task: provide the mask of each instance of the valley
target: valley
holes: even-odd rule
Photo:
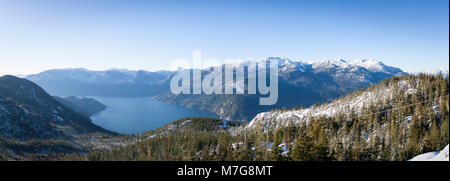
[[[448,77],[421,74],[417,76],[411,75],[391,78],[380,83],[354,92],[328,103],[302,108],[278,108],[259,114],[247,124],[236,121],[222,121],[222,119],[193,117],[181,119],[157,129],[129,135],[121,135],[101,132],[71,134],[65,137],[30,139],[3,138],[0,147],[2,151],[2,159],[11,160],[187,160],[296,160],[300,161],[353,160],[407,160],[418,154],[441,149],[448,144]],[[434,116],[430,117],[430,109]]]
[[[448,144],[449,133],[448,118],[448,77],[444,78],[440,75],[421,74],[417,76],[411,75],[391,78],[368,88],[357,91],[342,97],[330,103],[304,108],[287,109],[283,108],[260,114],[248,124],[240,125],[236,124],[225,127],[214,119],[196,118],[183,119],[167,125],[162,128],[144,133],[149,138],[122,148],[103,152],[92,152],[82,155],[76,155],[70,154],[62,159],[69,160],[149,160],[198,161],[202,160],[229,161],[237,160],[242,161],[357,161],[406,161],[422,153],[444,149]],[[317,109],[322,109],[301,116],[298,114]],[[349,101],[347,106],[341,102]],[[191,125],[191,120],[198,123]],[[448,156],[441,159],[448,161]],[[363,100],[356,98],[362,96]],[[360,104],[349,104],[352,102]]]
[[[279,102],[272,106],[258,106],[259,95],[172,95],[164,88],[174,72],[154,72],[119,70],[91,71],[84,69],[52,70],[23,79],[12,76],[0,77],[0,111],[1,125],[0,160],[178,160],[191,161],[196,160],[291,161],[408,160],[419,154],[443,149],[448,143],[448,75],[428,74],[409,75],[397,68],[387,66],[380,62],[363,60],[348,62],[344,60],[328,60],[312,64],[275,57],[270,57],[261,61],[266,62],[276,59],[280,73]],[[62,89],[68,82],[74,88]],[[145,92],[156,87],[157,92]],[[51,97],[45,90],[55,94]],[[109,90],[104,95],[103,90]]]
[[[176,95],[170,92],[169,86],[171,78],[175,75],[176,71],[162,71],[150,72],[141,70],[137,71],[118,69],[112,69],[104,71],[93,71],[85,69],[58,69],[45,71],[38,74],[29,75],[25,78],[38,84],[52,95],[63,96],[92,96],[115,97],[152,97],[158,101],[185,106],[190,108],[208,111],[216,114],[226,120],[248,122],[259,113],[276,108],[287,107],[309,106],[318,103],[322,103],[344,95],[353,91],[373,85],[389,77],[406,74],[401,69],[386,65],[380,61],[362,59],[354,61],[348,61],[341,59],[326,60],[313,63],[309,63],[299,60],[293,60],[282,57],[269,57],[255,62],[258,63],[266,63],[272,61],[277,61],[279,78],[278,99],[277,104],[269,106],[259,105],[259,98],[267,96],[259,94],[213,94],[209,95],[181,94]],[[246,80],[250,74],[257,81],[257,74],[243,68],[249,63],[244,63],[228,66],[237,70],[223,70],[223,72],[233,72],[237,74],[245,74]],[[204,68],[201,75],[207,75],[211,73],[211,68]],[[244,81],[244,89],[248,92],[248,82]],[[222,85],[230,85],[234,83],[222,81]],[[213,68],[225,69],[224,64]],[[204,76],[192,78],[201,80]]]

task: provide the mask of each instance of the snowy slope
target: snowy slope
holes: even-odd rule
[[[359,114],[365,107],[375,102],[388,100],[393,98],[394,93],[401,93],[406,96],[416,92],[416,86],[421,82],[417,82],[405,80],[401,80],[395,85],[387,85],[387,87],[383,87],[371,90],[356,92],[340,98],[328,103],[317,106],[312,106],[308,108],[289,110],[288,111],[274,110],[267,112],[263,112],[254,117],[252,121],[246,126],[246,129],[252,129],[256,127],[257,123],[260,123],[265,128],[275,129],[286,126],[292,123],[296,124],[309,121],[310,118],[323,116],[326,117],[335,117],[340,113],[346,115],[353,113]]]
[[[422,154],[415,157],[408,161],[449,161],[449,145],[447,145],[442,151],[438,152],[431,152]]]
[[[431,159],[431,161],[449,161],[449,145],[447,145],[438,155]]]

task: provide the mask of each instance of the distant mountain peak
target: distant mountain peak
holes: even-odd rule
[[[134,72],[138,72],[134,70],[130,70],[125,68],[116,68],[112,67],[114,68],[110,68],[104,71],[105,72],[110,71],[121,72],[125,73]]]
[[[383,62],[376,60],[367,59],[363,58],[363,59],[356,60],[356,61],[351,63],[354,65],[359,66],[365,68],[370,71],[375,72],[380,72],[394,74],[402,73],[403,72],[402,70],[398,68],[385,65]]]
[[[305,70],[305,66],[308,65],[300,60],[292,60],[288,58],[284,57],[268,57],[262,60],[263,61],[269,61],[277,60],[278,62],[278,68],[283,72],[290,72],[298,70],[299,71],[304,72]]]
[[[365,58],[361,58],[363,59],[356,60],[362,63],[369,61]]]
[[[347,64],[348,62],[346,60],[338,58],[339,59],[327,59],[321,62],[323,63],[334,64],[338,65]]]
[[[363,58],[361,58],[357,60],[354,62],[362,63],[366,63],[379,62],[379,61],[371,59]]]
[[[324,68],[328,69],[329,68],[342,67],[344,68],[348,66],[349,65],[347,61],[343,59],[328,59],[321,61],[312,63],[313,68],[321,69]]]
[[[363,58],[359,59],[351,63],[358,65],[372,65],[370,66],[377,65],[384,65],[384,63],[380,61],[371,59],[370,59]]]
[[[290,58],[282,57],[269,57],[265,58],[261,61],[270,61],[268,62],[272,61],[277,60],[279,65],[288,64],[292,64],[292,60],[288,59]]]

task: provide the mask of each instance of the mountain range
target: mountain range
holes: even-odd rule
[[[180,139],[192,134],[192,144],[203,143],[207,138],[208,144],[202,146],[201,154],[191,157],[184,155],[183,159],[206,158],[213,154],[213,159],[235,159],[233,154],[244,152],[249,156],[248,151],[233,147],[245,141],[251,151],[257,143],[264,142],[260,132],[273,131],[264,139],[275,140],[272,145],[283,145],[283,159],[303,160],[296,151],[298,145],[311,143],[296,143],[302,138],[312,139],[312,144],[322,144],[329,152],[324,153],[323,158],[342,160],[407,160],[418,154],[442,149],[448,142],[448,78],[440,75],[425,74],[398,76],[405,73],[399,69],[387,66],[379,62],[363,60],[350,63],[344,60],[329,60],[312,64],[288,59],[271,57],[260,61],[265,62],[277,59],[280,75],[280,100],[288,100],[284,96],[292,96],[286,104],[298,106],[288,107],[280,104],[265,111],[257,107],[257,97],[253,95],[199,95],[192,97],[185,95],[168,96],[166,92],[154,94],[155,98],[166,101],[189,106],[211,106],[202,109],[210,110],[216,106],[227,113],[240,113],[251,118],[248,124],[200,118],[186,118],[167,125],[164,128],[135,135],[118,135],[93,124],[88,116],[105,108],[103,104],[89,98],[51,96],[38,85],[26,79],[9,76],[0,77],[0,159],[10,160],[25,159],[49,159],[49,153],[78,153],[93,152],[88,154],[89,160],[100,154],[102,158],[125,160],[138,157],[128,157],[128,153],[139,154],[139,159],[146,158],[147,144],[138,144],[142,141],[148,141],[154,146],[152,153],[158,159],[173,159],[175,155],[158,156],[159,151],[165,152],[160,142],[172,138]],[[175,72],[156,72],[165,79],[148,83],[135,81],[139,71],[116,70],[109,70],[129,77],[108,82],[105,78],[77,81],[87,83],[100,83],[118,86],[124,84],[132,85],[136,84],[157,86],[166,85]],[[302,105],[301,96],[315,96],[324,103],[306,106]],[[259,151],[257,156],[244,159],[274,159]],[[238,150],[224,153],[222,143]],[[84,69],[66,69],[87,72],[95,72],[91,75],[101,75],[101,73]],[[86,159],[75,154],[63,159]],[[200,153],[197,147],[188,147],[192,153]],[[213,137],[203,136],[204,127]],[[197,129],[183,131],[187,124]],[[199,124],[191,124],[191,120],[204,120]],[[113,158],[109,154],[103,155],[105,150],[112,150]],[[249,140],[242,134],[251,131]],[[74,77],[70,72],[59,70],[66,73],[67,77]],[[301,88],[312,93],[306,95]],[[255,104],[249,104],[248,100],[254,100]],[[307,78],[315,79],[308,83]],[[196,104],[188,104],[190,100]],[[179,145],[175,141],[172,146]],[[340,94],[347,95],[337,98]],[[186,150],[180,148],[180,153]],[[349,82],[346,86],[344,79]]]
[[[165,71],[151,72],[142,70],[140,71],[134,71],[122,69],[111,69],[104,71],[93,71],[82,68],[76,68],[74,69],[56,69],[45,71],[41,73],[26,76],[25,78],[31,80],[44,88],[49,94],[57,96],[118,96],[122,97],[145,96],[151,96],[168,90],[169,88],[168,80],[173,73],[174,72]]]
[[[121,97],[136,96],[151,96],[161,101],[181,105],[192,108],[210,111],[219,115],[224,119],[228,120],[248,122],[258,113],[279,107],[309,106],[314,104],[330,101],[349,92],[370,86],[390,77],[405,74],[401,69],[386,65],[379,61],[363,59],[351,62],[342,59],[326,60],[312,63],[280,57],[269,57],[256,62],[260,63],[277,60],[279,73],[279,95],[278,102],[271,106],[259,106],[258,102],[260,95],[214,95],[182,95],[176,95],[169,92],[170,79],[175,75],[177,71],[163,71],[151,72],[142,70],[138,71],[133,71],[121,69],[112,69],[104,71],[93,71],[85,69],[58,69],[45,71],[41,73],[27,76],[26,78],[38,84],[51,94],[61,96],[117,96]],[[203,73],[211,72],[210,68],[202,69]],[[214,68],[225,68],[221,65]],[[223,82],[223,84],[231,84],[231,82]],[[241,63],[236,66],[243,66]]]

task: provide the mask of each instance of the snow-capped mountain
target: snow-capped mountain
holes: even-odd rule
[[[301,107],[289,109],[282,108],[259,113],[246,125],[233,129],[231,133],[238,135],[248,131],[268,131],[275,132],[291,130],[302,130],[314,135],[321,128],[328,140],[329,148],[340,154],[340,159],[360,159],[364,157],[369,160],[408,160],[422,153],[426,153],[419,156],[412,160],[439,160],[448,159],[448,146],[440,153],[434,152],[428,153],[433,150],[439,150],[448,144],[448,78],[432,74],[423,74],[394,77],[364,89],[358,90],[327,103],[313,105],[306,108]],[[351,155],[356,150],[364,150],[364,155]]]
[[[256,63],[266,63],[269,61],[278,61],[279,79],[279,95],[277,104],[270,106],[259,106],[258,101],[260,95],[174,95],[169,93],[155,96],[157,99],[167,102],[210,111],[219,114],[223,119],[232,120],[248,121],[259,112],[269,110],[273,108],[280,107],[308,106],[317,103],[328,101],[352,91],[370,86],[390,77],[405,74],[401,69],[388,66],[376,61],[364,61],[348,62],[342,59],[334,60],[326,60],[318,62],[310,63],[299,60],[293,60],[283,57],[268,57]],[[234,82],[224,82],[225,86]],[[214,68],[227,68],[227,67],[217,66]],[[241,63],[236,66],[242,66]]]
[[[351,114],[361,114],[361,111],[365,109],[372,104],[379,102],[387,101],[393,98],[394,94],[398,94],[400,93],[406,96],[410,95],[416,92],[416,86],[421,83],[414,80],[403,80],[398,82],[398,84],[394,85],[383,86],[364,91],[359,91],[334,100],[332,102],[323,104],[318,106],[312,106],[308,108],[288,110],[289,111],[276,110],[260,113],[254,117],[245,129],[254,129],[260,123],[263,128],[276,129],[286,126],[290,124],[298,124],[304,122],[308,122],[310,118],[319,117],[335,117],[339,114],[343,114],[347,116]]]
[[[356,71],[362,69],[366,69],[367,71],[391,74],[403,73],[403,71],[399,68],[394,67],[385,65],[384,63],[376,60],[361,59],[354,61],[349,61],[342,59],[327,59],[322,61],[309,63],[301,60],[292,60],[285,57],[269,57],[257,62],[259,63],[267,61],[277,60],[279,68],[281,73],[290,72],[288,71],[296,70],[301,72],[305,72],[309,70],[312,70],[316,72],[324,72],[332,70],[330,69],[347,70],[351,70]]]
[[[352,65],[363,67],[370,71],[375,72],[393,73],[398,72],[402,72],[402,70],[401,69],[385,65],[385,64],[379,61],[374,60],[360,59],[350,64],[354,64]]]
[[[165,71],[151,72],[142,70],[136,71],[124,69],[111,69],[103,71],[94,71],[82,68],[77,68],[75,69],[56,69],[45,71],[41,73],[27,76],[26,78],[36,83],[42,87],[48,92],[53,95],[66,96],[125,96],[136,96],[153,95],[168,90],[168,79],[174,72]]]
[[[289,72],[296,71],[305,72],[309,64],[300,60],[292,60],[285,57],[268,57],[264,59],[258,62],[258,63],[262,63],[268,61],[274,61],[274,60],[278,61],[278,66],[280,70],[278,71],[283,72]]]
[[[307,106],[317,103],[328,101],[352,91],[370,86],[392,76],[404,74],[403,70],[385,65],[381,62],[370,60],[362,60],[351,62],[340,59],[323,61],[311,63],[299,60],[293,60],[283,57],[269,57],[255,62],[258,63],[266,63],[270,61],[278,61],[279,79],[279,98],[277,104],[272,106],[259,106],[258,101],[260,95],[174,95],[169,92],[170,78],[177,72],[165,71],[154,72],[142,71],[135,71],[119,69],[112,69],[104,71],[93,71],[85,69],[64,69],[50,70],[37,74],[25,77],[41,86],[52,95],[71,96],[153,96],[160,100],[189,107],[206,110],[217,113],[225,119],[247,121],[254,117],[257,113],[279,107]],[[234,64],[234,66],[247,66],[248,62]],[[209,67],[203,70],[203,75],[211,72]],[[235,84],[232,82],[223,82],[224,85]],[[214,68],[224,68],[227,66],[219,65]]]
[[[351,62],[349,62],[343,59],[330,59],[322,61],[313,63],[312,64],[314,69],[317,69],[317,71],[322,71],[333,68],[344,69],[356,70],[362,68],[364,68],[372,72],[381,72],[385,73],[394,74],[402,72],[402,70],[401,69],[385,65],[385,64],[379,61],[373,60],[361,59]]]
[[[72,68],[70,69],[54,69],[42,72],[42,73],[26,76],[26,78],[37,82],[44,81],[71,80],[88,83],[96,84],[110,84],[133,83],[141,83],[150,85],[154,85],[163,82],[169,73],[165,72],[166,71],[152,72],[141,70],[137,71],[124,69],[119,69],[113,68],[103,71],[94,71],[82,68]]]

